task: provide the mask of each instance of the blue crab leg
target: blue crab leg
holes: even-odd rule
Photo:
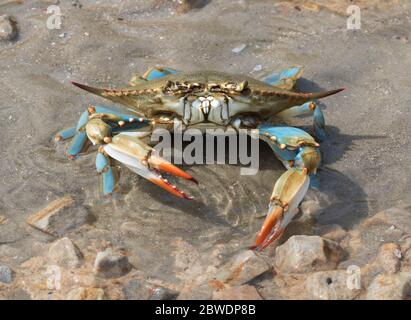
[[[96,117],[105,118],[116,123],[113,129],[114,133],[126,130],[135,130],[149,125],[150,121],[144,118],[139,117],[134,114],[128,114],[118,111],[113,108],[98,106],[90,106],[87,110],[82,113],[75,127],[69,128],[61,131],[56,134],[55,139],[57,141],[65,140],[73,137],[73,138],[67,151],[67,157],[74,160],[83,149],[87,140],[87,136],[85,131],[85,127],[91,117]]]
[[[266,248],[272,242],[280,237],[289,223],[298,211],[298,206],[303,199],[310,185],[310,175],[315,174],[321,159],[318,148],[318,144],[309,134],[302,130],[297,128],[280,126],[272,126],[265,124],[260,126],[259,130],[260,138],[268,143],[273,150],[275,154],[284,164],[288,170],[276,181],[270,201],[267,216],[252,248],[259,250]]]
[[[313,123],[315,135],[317,139],[321,142],[327,139],[327,134],[325,128],[325,121],[324,116],[321,109],[318,105],[311,101],[300,106],[296,106],[278,113],[277,115],[287,121],[288,120],[293,117],[309,114],[313,114]]]
[[[327,134],[325,130],[325,121],[324,116],[319,106],[314,104],[314,132],[317,139],[321,142],[326,140],[327,138]]]
[[[83,149],[87,141],[87,136],[85,131],[84,130],[82,131],[77,131],[69,146],[69,147],[66,153],[68,158],[71,159],[75,159],[77,156]]]
[[[87,140],[87,137],[84,130],[84,127],[88,120],[88,112],[84,111],[81,115],[76,126],[71,128],[66,129],[59,132],[55,135],[55,140],[58,141],[65,140],[73,137],[69,147],[67,153],[68,158],[73,159],[79,154],[84,147]]]
[[[73,137],[75,135],[76,131],[76,127],[70,127],[72,128],[65,129],[58,132],[55,136],[55,140],[58,141],[66,140]]]
[[[145,120],[147,123],[148,119],[141,118],[134,114],[128,114],[118,111],[113,108],[106,107],[102,106],[89,106],[88,111],[89,115],[99,115],[116,116],[111,118],[116,121],[121,121],[132,122],[141,119]]]
[[[151,124],[150,120],[146,118],[140,117],[134,114],[126,114],[116,110],[110,108],[99,106],[90,106],[88,109],[89,114],[89,118],[99,118],[112,123],[112,132],[115,133],[131,130],[145,129]]]
[[[152,67],[154,68],[150,68],[142,77],[144,79],[148,81],[155,80],[171,74],[176,74],[178,71],[171,68],[165,67]]]
[[[289,90],[293,88],[298,78],[300,78],[304,70],[304,68],[300,66],[295,66],[293,67],[285,70],[278,74],[279,73],[273,73],[266,76],[261,79],[262,81],[267,83],[273,86]]]
[[[110,166],[110,162],[109,158],[105,153],[103,148],[100,148],[96,157],[96,169],[98,173],[102,175],[102,182],[103,192],[106,196],[106,194],[110,194],[114,191],[116,184],[116,180],[113,171],[112,167]]]

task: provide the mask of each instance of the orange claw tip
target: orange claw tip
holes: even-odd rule
[[[155,168],[161,171],[166,172],[172,175],[180,177],[187,180],[190,180],[198,184],[197,180],[189,174],[176,166],[165,160],[160,157],[152,155],[148,160],[149,164]]]
[[[260,247],[264,248],[277,238],[279,237],[279,232],[281,236],[280,230],[273,231],[274,229],[281,221],[284,209],[280,207],[275,207],[274,210],[269,212],[256,238],[255,245],[256,248],[262,246]]]
[[[160,187],[164,189],[170,193],[180,198],[183,198],[188,200],[192,200],[194,198],[193,197],[180,190],[175,186],[170,183],[165,179],[161,177],[157,177],[159,178],[155,178],[149,179],[149,180]]]

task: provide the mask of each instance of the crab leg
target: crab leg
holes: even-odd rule
[[[67,155],[69,159],[74,159],[83,149],[87,141],[87,137],[84,131],[84,127],[88,120],[88,112],[84,111],[81,115],[75,128],[69,128],[61,131],[56,134],[55,139],[57,141],[65,140],[73,137],[73,138],[67,151]]]
[[[325,128],[325,119],[320,107],[316,104],[311,101],[300,106],[296,106],[285,110],[276,115],[282,117],[285,121],[289,120],[294,117],[300,116],[302,115],[313,114],[313,123],[315,135],[317,139],[321,142],[327,139],[327,134]]]
[[[298,211],[298,206],[303,199],[310,185],[310,174],[315,174],[320,162],[320,154],[318,150],[318,144],[309,134],[298,128],[263,125],[260,128],[260,137],[267,142],[273,150],[275,154],[283,163],[288,170],[279,178],[275,184],[269,205],[267,216],[261,229],[257,236],[253,248],[260,250],[265,248],[271,243],[282,235],[286,227]]]
[[[106,153],[105,153],[103,148],[99,148],[98,155],[97,153],[96,160],[96,169],[98,173],[102,175],[102,183],[103,193],[105,194],[109,194],[113,192],[115,188],[116,184],[116,180],[113,171],[112,167],[110,166],[110,162],[109,158]]]
[[[66,140],[73,137],[76,133],[76,127],[70,127],[72,128],[64,129],[62,130],[57,133],[55,137],[55,140],[58,141]]]
[[[67,157],[74,160],[84,148],[87,141],[87,137],[85,127],[89,120],[93,118],[99,118],[104,119],[111,124],[113,133],[126,130],[135,130],[146,126],[150,123],[147,119],[136,117],[138,116],[123,113],[112,108],[97,106],[90,106],[87,110],[82,113],[77,123],[76,127],[69,128],[61,131],[56,134],[55,139],[56,141],[60,141],[73,138],[67,151]]]
[[[300,78],[304,70],[304,68],[300,66],[295,66],[280,72],[282,73],[273,73],[266,76],[261,79],[263,81],[273,86],[284,89],[288,89],[289,90],[293,88],[298,78]]]

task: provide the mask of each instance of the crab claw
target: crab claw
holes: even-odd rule
[[[270,244],[281,236],[284,232],[284,228],[280,228],[281,224],[282,224],[283,220],[284,209],[280,206],[275,205],[275,206],[270,205],[270,207],[265,220],[256,238],[255,244],[251,249],[264,249]]]
[[[306,169],[297,169],[291,168],[284,173],[278,180],[275,185],[271,199],[267,216],[256,238],[255,243],[251,248],[257,250],[261,250],[265,248],[270,244],[281,236],[289,223],[298,211],[298,206],[304,197],[308,189],[310,180],[309,176]]]
[[[192,181],[198,185],[198,181],[193,177],[189,174],[183,170],[172,164],[166,160],[160,157],[155,155],[151,155],[148,159],[148,162],[150,166],[159,170],[159,171],[166,172],[172,175],[183,178],[184,179]]]
[[[166,172],[175,176],[181,177],[185,179],[197,182],[193,177],[184,171],[178,168],[169,162],[156,155],[152,154],[153,149],[136,137],[126,134],[119,134],[112,138],[108,143],[104,145],[104,151],[111,157],[123,163],[130,169],[136,173],[178,197],[190,200],[194,198],[178,188],[161,175],[160,171]]]
[[[188,200],[192,200],[194,198],[183,191],[179,189],[174,185],[172,184],[160,174],[158,172],[156,177],[154,173],[154,176],[147,179],[149,180],[160,187],[164,189],[170,193],[178,197],[183,198]]]

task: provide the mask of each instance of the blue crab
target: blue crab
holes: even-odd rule
[[[57,141],[73,138],[66,154],[71,158],[76,158],[83,150],[88,140],[99,146],[96,161],[97,172],[101,174],[104,195],[115,192],[117,182],[109,159],[116,159],[141,176],[179,197],[191,199],[191,197],[164,178],[160,171],[196,182],[192,176],[161,157],[153,153],[153,147],[144,141],[157,127],[172,129],[176,120],[182,123],[184,128],[214,128],[257,129],[260,138],[269,144],[277,158],[284,164],[286,171],[276,182],[269,203],[268,212],[262,227],[257,235],[253,248],[261,250],[280,237],[295,214],[309,187],[311,177],[315,175],[320,162],[319,142],[326,137],[324,117],[319,107],[314,101],[337,93],[344,89],[313,93],[298,93],[293,90],[296,80],[302,75],[303,67],[293,67],[278,74],[273,73],[259,80],[243,75],[233,75],[221,72],[210,71],[180,72],[170,68],[158,67],[149,69],[143,76],[136,75],[130,80],[129,87],[122,89],[100,89],[73,82],[75,86],[120,104],[125,108],[119,109],[114,107],[92,106],[83,112],[76,126],[59,132],[56,136]],[[315,138],[301,129],[287,125],[289,119],[304,114],[313,114]]]

